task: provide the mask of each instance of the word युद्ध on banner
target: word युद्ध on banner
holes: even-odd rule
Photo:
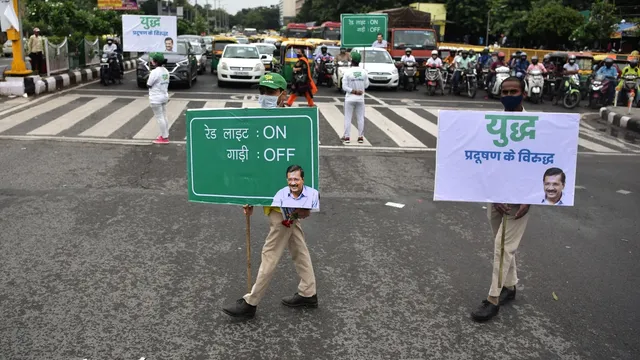
[[[574,202],[574,193],[579,127],[579,114],[507,112],[453,111],[443,110],[439,112],[434,200],[446,201],[493,202],[498,203],[556,205],[572,206]]]
[[[304,185],[318,190],[319,169],[318,162],[318,110],[314,108],[238,109],[227,108],[223,109],[197,109],[187,111],[187,168],[189,201],[229,204],[243,204],[271,206],[274,195],[286,185],[285,169],[291,165],[299,165],[305,170]]]
[[[178,52],[177,35],[177,21],[175,16],[154,16],[132,15],[122,15],[123,37],[123,45],[124,51],[147,52]]]
[[[486,114],[484,118],[491,121],[485,127],[490,134],[498,136],[492,143],[499,148],[505,147],[509,144],[509,140],[516,142],[520,142],[527,138],[534,140],[536,135],[535,124],[538,120],[538,116],[518,115],[511,115],[514,113],[508,113],[504,115],[494,115]],[[541,162],[544,164],[553,164],[554,153],[533,153],[527,149],[522,149],[517,153],[518,157],[513,149],[508,150],[510,151],[465,150],[465,160],[473,160],[480,165],[484,160],[531,162]]]

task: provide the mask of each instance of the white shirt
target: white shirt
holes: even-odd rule
[[[364,91],[369,85],[368,73],[365,69],[358,67],[354,67],[346,70],[344,75],[342,84],[342,88],[346,93],[345,98],[345,102],[353,101],[357,101],[364,102]],[[363,91],[363,95],[356,95],[351,93],[352,90],[356,90]]]
[[[110,45],[106,44],[105,44],[103,48],[103,52],[116,52],[117,50],[117,45],[113,44]]]
[[[382,40],[382,42],[380,43],[376,40],[372,45],[373,48],[387,48],[387,42],[386,40]]]
[[[410,56],[404,55],[403,55],[401,59],[401,62],[410,61],[416,62],[414,61],[416,61],[413,55],[408,55]]]
[[[575,63],[572,65],[568,63],[566,63],[565,65],[564,63],[563,69],[569,71],[579,71],[580,69],[578,64],[576,63]]]
[[[443,66],[442,60],[440,58],[436,58],[434,61],[433,57],[430,57],[427,62],[427,66],[433,65],[440,66],[440,67]]]
[[[168,70],[161,65],[150,72],[147,84],[149,88],[149,99],[151,104],[162,104],[168,102],[168,88],[170,80]]]

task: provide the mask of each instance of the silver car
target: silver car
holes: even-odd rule
[[[197,65],[198,73],[198,74],[202,74],[206,71],[207,65],[207,61],[206,50],[202,48],[198,42],[192,42],[191,44],[193,48],[193,52],[196,58],[198,66]]]
[[[12,42],[11,40],[7,40],[3,45],[3,53],[5,57],[12,57],[13,53],[12,46]]]

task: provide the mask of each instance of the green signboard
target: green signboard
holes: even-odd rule
[[[387,36],[387,30],[388,18],[387,14],[341,14],[341,46],[348,47],[370,47],[377,38],[378,33],[382,34],[385,41]]]
[[[306,185],[319,191],[319,163],[318,112],[317,108],[285,108],[265,109],[257,108],[243,109],[226,108],[222,109],[196,109],[188,110],[186,116],[187,146],[187,176],[189,201],[225,204],[271,205],[273,196],[286,185],[286,167],[295,164],[304,168]]]

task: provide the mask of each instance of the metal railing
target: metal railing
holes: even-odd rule
[[[92,42],[86,39],[83,39],[84,66],[96,65],[100,63],[100,51],[99,38]]]
[[[49,40],[45,38],[45,60],[46,64],[47,76],[58,73],[64,72],[70,70],[70,62],[68,44],[68,38],[65,37],[64,41],[60,44],[53,44],[49,42]]]

